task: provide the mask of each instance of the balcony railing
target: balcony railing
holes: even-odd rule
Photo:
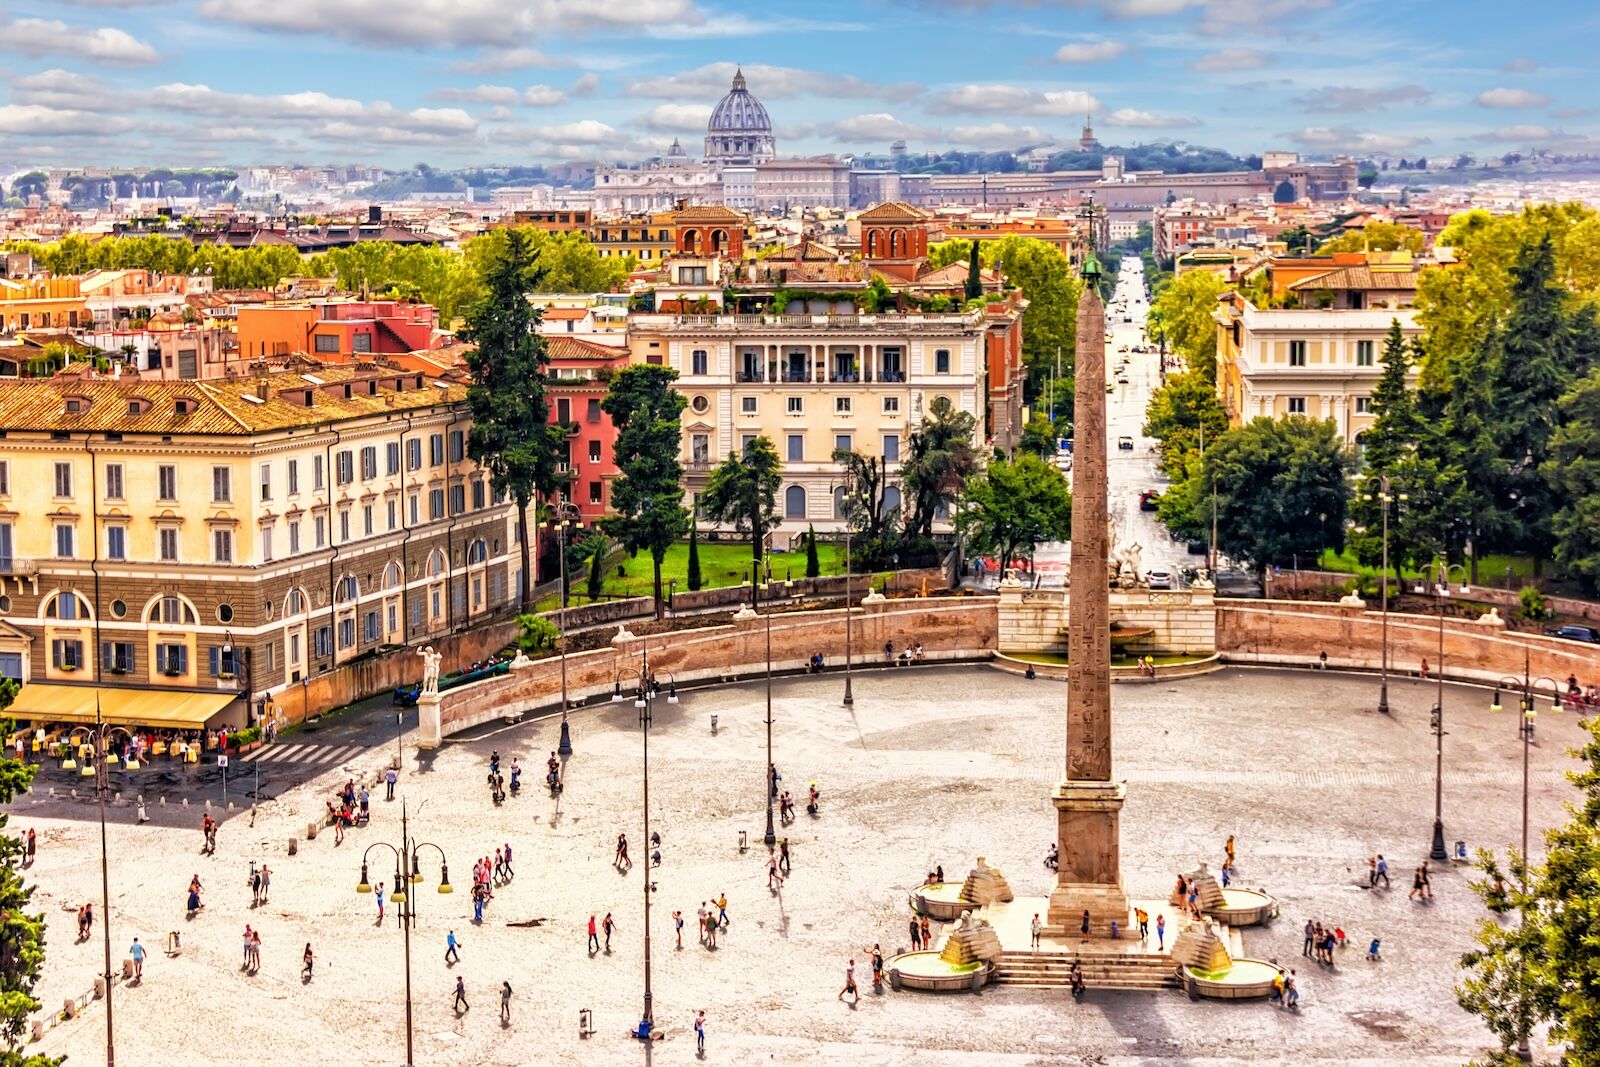
[[[0,556],[0,575],[9,576],[32,576],[38,574],[40,567],[39,560],[10,556]]]

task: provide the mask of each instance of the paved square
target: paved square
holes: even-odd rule
[[[854,711],[841,708],[842,678],[784,680],[775,685],[774,758],[802,813],[789,829],[794,871],[779,895],[767,891],[763,830],[764,705],[761,684],[688,692],[676,707],[657,701],[650,745],[652,824],[663,835],[663,866],[648,872],[640,832],[640,738],[631,701],[575,713],[567,789],[558,806],[542,787],[542,762],[557,739],[552,720],[487,729],[408,766],[401,783],[417,838],[444,846],[456,893],[436,895],[437,858],[426,849],[412,962],[418,1064],[641,1063],[645,1051],[622,1036],[642,1007],[642,879],[658,881],[653,909],[655,1018],[666,1033],[649,1062],[694,1063],[693,1010],[708,1011],[708,1062],[793,1064],[1274,1063],[1461,1063],[1487,1046],[1488,1032],[1454,1005],[1455,960],[1482,911],[1459,872],[1438,871],[1434,906],[1407,902],[1407,873],[1426,853],[1432,818],[1431,687],[1409,679],[1392,686],[1393,717],[1372,714],[1376,680],[1306,672],[1231,670],[1189,681],[1115,687],[1115,774],[1129,783],[1123,823],[1124,872],[1134,897],[1164,896],[1178,868],[1219,859],[1226,835],[1238,835],[1240,883],[1266,886],[1283,904],[1277,925],[1244,933],[1247,953],[1299,966],[1304,999],[1296,1017],[1258,1004],[1190,1003],[1182,994],[1093,991],[1077,1006],[1062,992],[993,987],[976,996],[864,992],[855,1008],[835,1000],[849,956],[865,975],[870,947],[907,948],[905,891],[936,863],[957,878],[983,853],[1023,896],[1044,896],[1051,881],[1041,862],[1055,825],[1048,794],[1062,774],[1062,687],[981,668],[928,667],[859,674]],[[401,930],[377,923],[374,898],[355,894],[363,848],[399,838],[399,807],[374,790],[372,823],[336,846],[330,830],[284,854],[345,774],[337,768],[265,805],[254,824],[237,811],[223,824],[217,856],[200,856],[200,811],[153,810],[158,821],[139,828],[125,805],[111,812],[113,950],[119,966],[134,935],[151,947],[143,984],[114,992],[118,1064],[168,1067],[239,1059],[305,1064],[404,1062],[404,978]],[[1519,834],[1522,756],[1513,714],[1490,715],[1488,690],[1447,689],[1446,836],[1502,848]],[[36,818],[26,796],[15,806],[11,831],[39,828],[36,905],[48,914],[48,964],[38,992],[48,1010],[88,989],[101,962],[100,934],[74,945],[70,909],[99,895],[98,835],[87,804],[77,820]],[[1560,817],[1575,717],[1542,713],[1533,758],[1533,833]],[[1341,924],[1355,946],[1381,935],[1385,961],[1370,965],[1353,946],[1329,972],[1298,955],[1306,917]],[[91,1063],[104,1054],[105,1009],[99,1003],[49,1033],[41,1049]],[[496,892],[482,926],[472,924],[471,863],[508,841],[514,846],[516,879]],[[523,792],[494,808],[484,778],[493,748],[525,767]],[[696,907],[726,891],[731,922],[714,952],[695,942]],[[586,919],[612,911],[620,927],[609,954],[585,952]],[[1394,890],[1365,890],[1364,857],[1380,851],[1392,861]],[[270,902],[254,909],[246,879],[252,858],[274,868]],[[240,935],[246,922],[262,933],[261,973],[243,974]],[[206,886],[205,910],[185,921],[184,890],[196,871]],[[618,831],[628,832],[637,866],[624,875],[610,866]],[[802,795],[812,779],[823,792],[820,818],[805,816]],[[497,1021],[501,980],[514,986],[510,1026]],[[311,941],[317,958],[315,979],[299,981],[301,951]],[[374,772],[393,754],[392,743],[357,759]],[[393,874],[388,850],[372,850],[372,877]],[[458,1017],[450,1005],[458,974],[472,1008]],[[463,941],[458,966],[443,962],[449,929]],[[579,1009],[592,1008],[597,1034],[577,1037]],[[672,910],[685,913],[684,949],[675,949]],[[172,930],[182,933],[181,955],[160,951]]]

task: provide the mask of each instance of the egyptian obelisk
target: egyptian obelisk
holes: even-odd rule
[[[1129,905],[1120,870],[1119,817],[1126,790],[1112,780],[1110,676],[1105,312],[1098,288],[1100,269],[1091,248],[1083,265],[1083,290],[1077,307],[1075,375],[1074,461],[1069,583],[1067,711],[1065,777],[1051,799],[1058,812],[1058,874],[1048,905],[1048,925],[1077,933],[1085,909],[1090,913],[1090,936],[1109,937],[1112,920],[1126,927]]]

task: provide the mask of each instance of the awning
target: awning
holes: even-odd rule
[[[194,729],[202,726],[212,717],[239,697],[233,692],[210,693],[175,690],[140,689],[30,682],[23,685],[14,701],[3,713],[7,717],[41,722],[96,723],[97,696],[101,721],[109,725],[140,726],[169,729]]]

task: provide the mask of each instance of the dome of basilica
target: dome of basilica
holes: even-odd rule
[[[705,161],[729,164],[747,164],[774,159],[776,154],[770,118],[765,108],[748,90],[742,70],[736,70],[730,90],[714,108],[708,123],[705,150]]]

